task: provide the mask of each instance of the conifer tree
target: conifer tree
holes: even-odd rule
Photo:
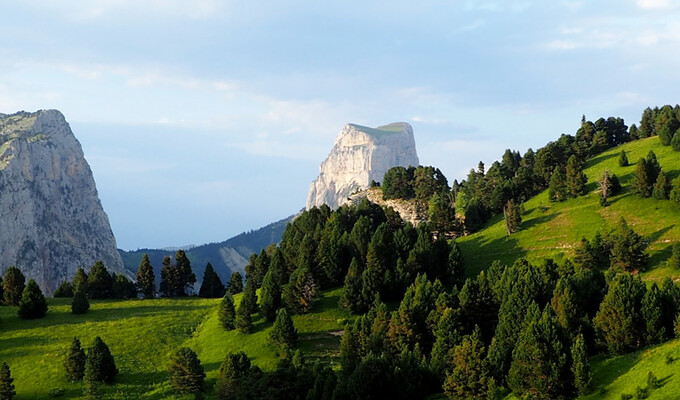
[[[204,272],[203,280],[199,292],[199,296],[206,298],[219,298],[224,296],[225,292],[225,288],[222,282],[211,264],[212,263],[207,263],[206,268]]]
[[[586,189],[587,177],[583,171],[583,167],[580,161],[579,161],[574,154],[568,160],[566,168],[566,184],[570,197],[577,197],[586,193]]]
[[[71,282],[65,281],[63,281],[55,291],[53,297],[56,298],[66,298],[73,297],[74,292],[74,288]]]
[[[659,289],[655,282],[652,285],[646,292],[642,300],[641,307],[641,313],[645,323],[645,339],[646,343],[651,344],[659,343],[666,339],[667,335],[664,320],[664,302]]]
[[[568,189],[566,185],[566,178],[564,173],[558,165],[550,178],[548,194],[550,201],[555,202],[562,201],[566,199],[568,194]]]
[[[277,312],[281,305],[281,290],[279,285],[272,270],[270,270],[265,275],[262,284],[260,295],[260,313],[265,317],[267,321],[271,322],[275,320]]]
[[[175,258],[175,266],[178,271],[179,277],[178,287],[176,289],[178,296],[185,296],[193,291],[193,285],[196,281],[196,277],[192,270],[190,261],[186,254],[183,250],[177,250]]]
[[[82,286],[78,286],[75,291],[71,305],[71,309],[73,314],[84,314],[89,310],[90,306],[89,302],[87,298],[86,293]]]
[[[243,279],[241,274],[237,271],[231,274],[227,289],[230,294],[233,295],[243,292]]]
[[[518,231],[520,227],[522,220],[522,205],[512,200],[508,200],[503,210],[506,228],[507,234],[509,235]]]
[[[247,279],[239,307],[244,309],[243,311],[251,315],[258,312],[258,306],[257,302],[258,300],[256,292],[255,282]]]
[[[668,125],[663,125],[659,131],[658,135],[661,142],[663,146],[667,146],[670,145],[673,137],[673,133],[670,126]]]
[[[592,376],[585,341],[582,334],[579,334],[576,338],[571,348],[571,355],[572,363],[571,370],[574,377],[574,386],[578,392],[579,395],[584,395],[590,392],[592,388]]]
[[[670,143],[674,151],[680,151],[680,129],[679,129],[674,133],[673,138]]]
[[[16,394],[15,387],[13,384],[14,379],[11,376],[11,372],[9,367],[4,361],[0,366],[0,400],[12,400]]]
[[[677,242],[673,244],[671,256],[667,262],[668,266],[673,269],[678,270],[680,270],[680,242]]]
[[[74,291],[80,285],[87,294],[88,275],[87,274],[82,267],[79,267],[73,279],[73,285]]]
[[[680,177],[676,177],[672,182],[672,185],[669,197],[672,202],[680,206]]]
[[[6,270],[2,285],[3,283],[3,292],[5,303],[8,305],[17,306],[22,297],[22,294],[25,288],[25,278],[21,271],[16,266],[11,266]]]
[[[366,258],[369,243],[370,243],[373,231],[370,220],[367,216],[361,216],[354,225],[350,234],[350,239],[354,248],[354,255],[363,262]]]
[[[245,353],[243,351],[236,353],[231,352],[227,354],[220,367],[219,374],[217,379],[216,388],[217,395],[220,400],[228,400],[237,398],[237,394],[241,385],[245,383],[251,369],[251,365],[250,361]]]
[[[81,343],[77,337],[74,337],[69,350],[64,361],[64,365],[67,377],[72,381],[79,381],[83,379],[85,371],[86,357],[85,350],[81,347]]]
[[[350,376],[354,371],[358,365],[360,360],[360,352],[357,335],[354,329],[350,324],[346,324],[344,330],[340,346],[340,362],[343,375]]]
[[[599,310],[593,321],[593,325],[602,341],[611,352],[621,354],[637,347],[642,343],[645,330],[645,324],[641,312],[642,300],[646,292],[645,284],[638,278],[634,278],[631,274],[624,273],[616,276],[609,285],[608,291],[600,305]]]
[[[151,298],[155,298],[155,275],[151,264],[147,254],[145,253],[142,258],[142,259],[138,268],[137,277],[137,288],[142,294],[145,299]]]
[[[630,228],[622,216],[619,222],[618,230],[613,236],[613,244],[611,248],[611,267],[621,271],[626,271],[631,272],[640,270],[646,265],[648,256],[645,252],[646,246],[641,237]]]
[[[0,305],[3,305],[4,303],[4,293],[3,280],[1,276],[0,277]]]
[[[252,318],[251,314],[248,309],[248,305],[244,306],[242,298],[242,301],[238,308],[237,308],[235,320],[235,325],[238,330],[243,333],[251,333],[254,327],[252,322]]]
[[[477,326],[471,335],[465,337],[460,345],[457,345],[452,352],[452,359],[451,363],[454,367],[450,373],[447,373],[443,388],[447,395],[452,399],[493,399],[493,391],[494,381],[489,372],[486,359],[485,348],[481,335],[481,332]]]
[[[448,257],[447,271],[444,279],[445,283],[455,286],[459,288],[463,285],[465,278],[465,268],[461,250],[456,241],[452,241]]]
[[[361,314],[367,310],[367,305],[362,293],[363,293],[363,281],[362,279],[363,269],[356,257],[352,259],[349,269],[345,278],[345,282],[340,302],[341,306],[356,314]]]
[[[18,314],[21,319],[32,319],[44,317],[48,310],[48,306],[45,298],[37,283],[32,279],[29,280],[22,294],[21,300],[19,302]]]
[[[182,347],[171,356],[168,368],[171,386],[180,393],[194,394],[197,398],[204,389],[204,381],[205,375],[204,370],[195,352],[187,347]]]
[[[312,309],[314,299],[316,298],[318,289],[310,271],[307,266],[301,266],[292,273],[290,277],[289,282],[284,288],[282,294],[282,300],[288,310],[294,314],[299,314],[308,312]]]
[[[84,380],[87,382],[97,382],[112,383],[118,372],[113,356],[112,356],[108,347],[98,335],[94,340],[92,346],[88,352],[85,367]]]
[[[291,318],[288,312],[285,308],[280,308],[276,314],[276,319],[270,333],[270,338],[279,348],[284,354],[293,347],[297,341],[298,338],[297,331],[294,326]]]
[[[454,366],[452,362],[451,353],[455,347],[461,343],[462,339],[461,330],[462,332],[462,323],[459,309],[446,308],[442,314],[437,325],[437,329],[435,333],[435,342],[432,349],[431,360],[431,366],[440,376],[444,376],[445,372],[449,370]]]
[[[625,150],[621,150],[618,160],[618,163],[620,167],[624,167],[629,165],[629,161],[626,154]]]
[[[128,299],[137,298],[137,288],[135,283],[134,283],[124,275],[121,273],[113,275],[112,296],[110,297],[117,299]]]
[[[88,283],[87,288],[89,297],[93,299],[106,299],[112,297],[113,283],[113,279],[110,273],[106,269],[102,261],[98,260],[91,268],[88,277]]]
[[[670,189],[670,182],[666,174],[661,171],[658,176],[656,181],[653,187],[652,196],[653,198],[663,200],[669,198]]]
[[[651,188],[656,181],[660,172],[661,172],[661,167],[653,150],[650,150],[647,155],[646,159],[646,163],[648,174],[648,184]]]
[[[223,328],[228,331],[236,328],[235,324],[236,312],[233,299],[230,293],[227,292],[223,298],[220,304],[218,311],[218,318]]]
[[[429,201],[428,210],[429,221],[432,225],[433,230],[439,232],[448,232],[453,231],[456,223],[455,210],[450,200],[448,190],[437,194],[433,195]]]
[[[633,184],[633,189],[635,193],[642,197],[650,197],[652,192],[652,185],[648,182],[650,182],[650,178],[646,159],[641,158],[638,162],[636,169],[636,173]]]

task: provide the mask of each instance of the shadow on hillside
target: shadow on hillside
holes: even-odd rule
[[[647,265],[648,266],[644,269],[648,271],[658,268],[665,267],[667,261],[670,257],[672,253],[672,244],[669,245],[660,250],[656,251],[649,257]]]
[[[596,374],[602,376],[593,376],[595,382],[596,380],[599,388],[605,388],[613,383],[617,379],[625,374],[633,368],[640,360],[640,351],[636,353],[611,357],[598,366]]]
[[[615,204],[617,202],[632,195],[633,195],[633,193],[629,191],[628,192],[628,188],[623,187],[621,193],[617,195],[612,199],[612,197],[608,198],[609,205]]]
[[[670,230],[674,227],[674,225],[670,225],[670,226],[663,228],[658,231],[651,234],[645,238],[647,243],[649,244],[655,242],[660,239],[660,237]]]
[[[619,154],[609,154],[605,155],[603,154],[598,156],[587,161],[585,165],[584,164],[584,169],[588,168],[601,162],[619,156]]]
[[[558,214],[556,213],[553,213],[544,215],[525,221],[521,222],[521,229],[529,229],[535,226],[545,223],[549,222],[555,218],[556,218]]]
[[[507,265],[511,265],[519,258],[526,256],[527,251],[519,246],[517,240],[511,236],[505,236],[485,242],[486,238],[477,236],[472,240],[466,242],[464,247],[461,248],[465,265],[465,273],[466,277],[475,277],[479,272],[488,268],[494,260],[498,260]],[[527,228],[522,224],[523,229]]]
[[[31,336],[27,337],[23,337],[2,339],[1,341],[4,358],[13,359],[18,357],[29,356],[33,354],[35,349],[32,349],[33,346],[41,346],[52,341],[50,338],[43,336]]]

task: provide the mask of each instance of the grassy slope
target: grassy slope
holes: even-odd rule
[[[255,364],[266,370],[274,368],[277,360],[274,348],[267,342],[270,324],[255,316],[256,332],[248,336],[235,331],[227,332],[220,329],[216,313],[217,299],[183,299],[171,299],[112,301],[93,301],[90,312],[80,316],[70,314],[70,299],[49,299],[50,310],[44,319],[30,321],[20,320],[16,315],[16,307],[0,307],[0,359],[10,365],[17,389],[17,399],[46,399],[51,388],[63,388],[66,392],[62,398],[73,399],[82,397],[82,383],[70,383],[64,376],[62,362],[73,336],[78,336],[85,346],[89,346],[96,335],[100,336],[109,345],[120,372],[115,385],[106,388],[108,397],[116,399],[160,399],[175,398],[167,381],[167,364],[169,355],[180,346],[189,346],[198,353],[207,374],[209,394],[221,362],[228,351],[245,351]],[[337,289],[323,294],[314,313],[293,318],[301,338],[299,346],[313,356],[325,358],[338,351],[339,337],[330,333],[342,329],[342,321],[349,316],[336,306],[341,291]]]
[[[655,152],[662,168],[672,179],[680,175],[680,154],[667,147],[661,146],[658,138],[654,137],[629,143],[603,153],[587,162],[585,172],[588,177],[588,194],[562,203],[550,203],[546,191],[526,202],[521,231],[507,236],[503,216],[495,216],[481,232],[459,239],[470,277],[481,271],[497,259],[511,265],[517,258],[524,257],[536,261],[549,257],[559,260],[573,255],[574,248],[583,236],[591,239],[599,230],[615,227],[620,216],[624,217],[632,228],[649,242],[648,251],[651,257],[648,270],[643,273],[646,279],[659,280],[665,276],[680,277],[680,272],[667,269],[664,264],[670,254],[672,244],[680,239],[680,207],[666,200],[642,199],[629,190],[635,175],[635,162],[646,155],[650,149]],[[607,168],[618,176],[623,186],[623,192],[610,200],[612,204],[604,209],[599,204],[596,181]],[[618,157],[621,149],[625,149],[631,165],[619,168]]]

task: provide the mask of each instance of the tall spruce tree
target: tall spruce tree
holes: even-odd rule
[[[462,343],[456,346],[453,351],[451,357],[451,364],[454,366],[452,371],[447,373],[443,388],[447,395],[452,399],[476,399],[489,400],[493,399],[493,388],[495,384],[494,380],[489,373],[486,357],[486,352],[479,328],[477,327],[470,336],[463,338]]]
[[[625,150],[621,150],[618,160],[618,162],[619,166],[624,167],[629,165],[629,161]]]
[[[85,366],[84,380],[87,382],[98,382],[111,383],[118,373],[113,356],[111,354],[109,348],[98,335],[94,340],[92,346],[87,353],[86,365]]]
[[[90,306],[86,293],[82,286],[78,286],[75,290],[72,301],[71,308],[73,314],[84,314],[89,310]]]
[[[182,347],[175,352],[170,358],[168,369],[171,386],[180,393],[193,394],[198,398],[204,389],[204,381],[205,375],[204,370],[195,352],[187,347]]]
[[[64,366],[67,377],[72,381],[79,381],[83,379],[85,371],[86,357],[85,351],[81,346],[80,340],[76,337],[74,337],[69,350],[64,361]]]
[[[89,297],[93,299],[107,299],[112,297],[113,283],[113,279],[111,275],[107,270],[101,260],[97,260],[91,268],[88,277],[88,283],[87,288]]]
[[[155,297],[155,275],[151,264],[147,254],[145,253],[142,258],[142,259],[138,268],[137,277],[137,286],[138,290],[142,293],[143,298],[147,299]]]
[[[291,318],[288,312],[285,308],[280,308],[276,314],[276,319],[270,333],[270,338],[272,341],[284,354],[292,348],[297,341],[298,337],[297,331],[294,326]]]
[[[550,178],[548,192],[548,196],[551,202],[557,202],[562,201],[566,199],[569,193],[568,189],[566,185],[566,179],[565,174],[561,168],[558,166],[556,166]]]
[[[3,292],[5,303],[9,305],[15,306],[19,305],[25,286],[25,278],[21,271],[16,266],[11,266],[6,270],[2,285],[3,283]]]
[[[207,263],[202,282],[199,292],[199,297],[210,298],[219,298],[224,296],[225,292],[225,288],[222,282],[211,264],[212,263]]]
[[[18,314],[21,319],[32,319],[44,317],[48,310],[48,306],[45,298],[37,283],[32,279],[29,280],[22,294],[21,300],[19,302]]]
[[[611,258],[610,256],[611,267],[621,271],[625,271],[632,272],[641,270],[647,264],[648,256],[645,251],[646,246],[642,238],[630,228],[622,216],[619,221],[618,229],[612,237],[613,241],[611,249]]]
[[[87,294],[88,275],[87,274],[82,267],[79,267],[74,276],[73,281],[73,285],[74,291],[80,285]]]
[[[503,209],[504,216],[507,234],[509,235],[518,231],[520,227],[522,220],[522,205],[517,202],[518,201],[509,200],[508,201]]]
[[[129,279],[121,273],[113,275],[112,296],[110,297],[117,299],[128,299],[137,298],[137,289],[136,284]]]
[[[252,317],[248,306],[243,304],[243,299],[236,311],[235,321],[235,325],[238,330],[243,333],[251,333],[254,328],[252,321]]]
[[[227,354],[220,367],[216,385],[216,392],[220,400],[228,400],[237,398],[241,386],[245,386],[248,381],[247,379],[251,371],[251,364],[246,354],[242,351],[235,353],[231,352]]]
[[[678,129],[674,134],[670,144],[671,144],[672,147],[674,151],[680,151],[680,129]]]
[[[6,362],[2,362],[0,366],[0,400],[12,400],[16,394],[15,387],[13,383],[14,379],[11,377],[11,372],[9,367]]]
[[[277,311],[281,305],[281,290],[279,285],[272,270],[270,270],[265,275],[262,283],[260,295],[260,313],[265,317],[267,321],[272,322],[276,319]]]
[[[587,178],[583,170],[582,164],[574,154],[568,160],[566,167],[566,184],[570,197],[577,197],[586,193],[586,188]]]
[[[672,182],[671,190],[669,196],[670,200],[677,205],[680,205],[680,177],[676,177]]]
[[[243,292],[243,278],[241,274],[237,271],[231,274],[227,287],[228,292],[233,295]]]
[[[363,295],[363,279],[362,281],[363,268],[355,256],[352,260],[346,276],[342,294],[340,302],[341,306],[356,314],[360,314],[366,311],[368,307]]]
[[[231,294],[227,292],[223,298],[220,304],[218,311],[218,318],[223,328],[228,331],[236,328],[235,324],[236,312],[234,302]]]
[[[311,272],[307,266],[301,266],[291,274],[289,282],[284,288],[282,294],[282,300],[288,310],[294,314],[299,314],[308,312],[312,309],[314,301],[318,293],[318,289]]]
[[[646,164],[648,172],[648,183],[650,187],[655,183],[661,170],[661,167],[653,150],[650,150],[646,157]]]
[[[653,187],[652,196],[653,198],[662,200],[670,198],[669,197],[671,187],[670,182],[666,174],[662,171],[660,171],[656,181]]]
[[[587,395],[592,389],[592,375],[588,358],[588,354],[585,341],[583,335],[579,334],[575,339],[571,349],[571,356],[572,362],[571,371],[574,377],[574,386],[578,392],[579,395]]]
[[[650,178],[646,159],[641,158],[638,162],[636,168],[636,174],[633,183],[633,189],[635,193],[642,197],[650,197],[652,192],[652,184],[650,184]]]
[[[246,312],[251,315],[257,313],[259,309],[257,301],[258,301],[256,291],[255,282],[248,279],[246,282],[245,289],[244,289],[240,304],[240,308],[244,308],[244,312]]]
[[[667,334],[664,318],[665,314],[664,306],[665,306],[663,297],[656,283],[653,283],[646,291],[641,304],[641,313],[645,323],[645,340],[647,344],[656,344],[662,342],[671,336],[669,331]]]
[[[63,281],[55,291],[53,295],[54,298],[66,298],[73,297],[74,293],[74,288],[71,282],[65,281]],[[0,280],[0,284],[1,286],[1,282]]]
[[[178,271],[180,279],[179,285],[176,289],[179,296],[185,296],[189,293],[193,292],[193,285],[196,281],[196,277],[192,270],[190,261],[186,254],[183,250],[177,250],[175,258],[175,266]]]

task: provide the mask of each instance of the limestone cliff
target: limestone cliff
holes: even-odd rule
[[[371,181],[382,182],[385,172],[395,166],[417,166],[419,162],[416,150],[412,127],[407,123],[393,123],[388,125],[375,128],[370,128],[353,124],[347,124],[337,137],[334,146],[329,155],[320,165],[320,174],[310,187],[306,205],[307,209],[325,204],[334,209],[344,204],[352,193],[369,187]]]
[[[15,264],[28,278],[32,278],[50,294],[62,280],[72,279],[79,265],[88,268],[100,258],[111,272],[125,272],[107,216],[101,205],[90,168],[84,157],[82,149],[62,114],[54,109],[32,113],[21,112],[11,115],[0,114],[0,272]]]

